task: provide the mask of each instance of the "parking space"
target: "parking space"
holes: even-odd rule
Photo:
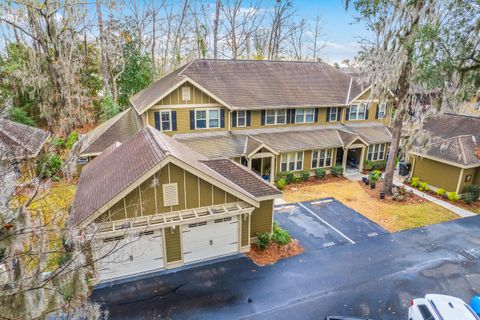
[[[312,250],[326,248],[347,243],[354,244],[359,241],[379,236],[388,232],[375,223],[353,210],[344,205],[340,202],[332,198],[327,198],[314,201],[294,203],[275,207],[275,220],[295,238],[299,239],[306,250]]]

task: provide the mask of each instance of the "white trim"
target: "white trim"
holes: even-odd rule
[[[368,146],[367,155],[366,159],[370,161],[381,161],[385,160],[387,152],[387,143],[379,143],[375,144],[372,144]],[[378,147],[377,154],[377,158],[375,159],[373,158],[374,156],[375,151],[374,149],[377,145]],[[383,145],[383,157],[380,158],[380,150]],[[370,153],[372,154],[372,159],[369,159],[369,155]],[[370,152],[370,150],[372,147],[372,152]]]
[[[359,94],[353,98],[354,99],[349,100],[350,94],[350,90],[349,88],[349,92],[346,103],[347,105],[352,103],[349,103],[355,101],[369,90],[371,89],[372,85],[371,85],[369,86]],[[351,78],[350,87],[351,85],[351,84],[353,80],[353,78]]]
[[[457,185],[456,190],[457,195],[460,194],[460,188],[463,178],[464,170],[466,170],[462,168],[460,173]]]
[[[351,90],[353,79],[353,77],[350,78],[349,86],[348,90],[345,104],[348,104],[349,103],[350,93],[351,95]]]
[[[410,154],[424,158],[425,158],[439,162],[450,165],[456,167],[466,169],[470,169],[480,167],[480,164],[468,166],[466,166],[446,160],[433,156],[422,154],[418,152],[412,151],[410,151]]]
[[[162,110],[166,108],[167,109],[186,109],[207,108],[214,108],[223,107],[223,105],[218,103],[211,103],[207,104],[179,104],[159,105],[153,106],[148,110]]]
[[[247,110],[237,110],[236,113],[236,120],[235,127],[242,128],[247,127]],[[239,116],[239,112],[243,112],[244,114],[244,125],[242,126],[241,127],[238,123]]]
[[[188,80],[190,82],[199,89],[203,91],[210,96],[215,100],[219,102],[229,109],[232,110],[233,108],[228,104],[217,96],[190,78],[186,76],[185,76]]]
[[[194,118],[195,130],[215,129],[219,129],[222,128],[221,125],[221,114],[222,109],[220,108],[201,108],[199,109],[194,109]],[[206,127],[204,128],[198,128],[197,125],[197,112],[199,112],[200,111],[205,111],[206,114],[205,119],[206,123]],[[218,111],[218,127],[210,127],[209,120],[210,122],[210,111]]]
[[[156,124],[154,123],[154,127],[161,132],[169,132],[173,131],[172,124],[172,110],[170,109],[162,109],[158,110],[153,110],[154,116],[154,121],[155,123],[155,113],[159,112],[159,120],[160,128],[156,128],[155,126]],[[170,129],[168,130],[163,130],[163,124],[162,117],[162,113],[168,113],[169,117],[169,123]],[[148,118],[148,114],[147,112],[147,116]]]
[[[285,152],[280,154],[280,172],[288,172],[303,171],[303,170],[305,166],[305,152],[303,151],[295,151],[291,152]],[[289,170],[289,165],[291,162],[288,158],[288,154],[293,154],[291,153],[295,154],[294,159],[294,170]],[[302,165],[301,169],[297,169],[298,155],[300,152],[302,155]],[[287,170],[283,171],[282,168],[283,159],[285,156],[286,154],[287,156],[287,160],[286,162],[287,166]]]
[[[312,150],[311,161],[311,169],[317,169],[326,168],[334,166],[334,153],[335,148],[325,148],[321,149],[316,149]],[[317,166],[320,162],[320,152],[324,150],[324,166]],[[313,164],[314,156],[314,152],[317,152],[317,159],[316,164],[314,167]],[[328,159],[327,154],[330,150],[331,153],[330,158],[330,165],[326,165]]]
[[[166,91],[165,92],[163,95],[161,95],[152,102],[145,107],[144,107],[142,112],[139,112],[137,108],[134,103],[133,104],[130,97],[129,100],[132,104],[135,109],[139,115],[140,115],[147,111],[148,110],[158,102],[160,101],[171,93],[182,85],[187,81],[188,81],[188,78],[184,78],[178,83],[170,89]],[[140,94],[143,90],[138,93],[136,94]],[[132,96],[135,97],[136,95]],[[157,80],[160,81],[162,80]]]
[[[368,103],[353,103],[355,104],[351,104],[347,110],[349,112],[348,121],[363,121],[368,120],[367,114],[369,109],[369,107]],[[354,118],[353,120],[351,116],[352,112],[352,108],[353,106],[356,106],[355,120]],[[359,119],[360,109],[360,108],[364,108],[364,110],[363,115],[364,115],[363,119]]]
[[[265,114],[264,125],[266,126],[283,125],[287,124],[287,109],[283,108],[278,108],[280,109],[275,109],[265,110]],[[267,123],[267,114],[269,111],[273,111],[274,113],[274,123]],[[284,112],[284,116],[285,122],[278,122],[278,116],[279,118],[278,111],[283,110]]]
[[[297,109],[295,109],[294,122],[296,124],[306,124],[315,123],[315,108],[299,108]],[[303,121],[299,122],[297,122],[297,111],[301,110],[300,109],[303,110]],[[311,110],[313,111],[312,116],[312,121],[307,121],[307,110]]]

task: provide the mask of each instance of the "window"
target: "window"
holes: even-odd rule
[[[374,145],[370,145],[368,151],[368,160],[372,161],[376,161],[383,160],[385,155],[385,149],[386,145],[384,144],[376,144]]]
[[[284,109],[280,109],[276,110],[267,110],[265,114],[265,124],[270,125],[281,124],[285,124],[286,122],[286,110]]]
[[[171,113],[170,109],[165,111],[156,111],[155,114],[155,128],[162,132],[165,131],[171,131],[172,129],[172,120]]]
[[[387,104],[385,103],[381,103],[378,105],[377,118],[379,119],[383,119],[385,116],[386,112],[386,108]]]
[[[281,171],[285,172],[286,171],[299,171],[303,169],[303,152],[292,152],[290,153],[285,153],[281,155]]]
[[[163,187],[163,198],[164,206],[173,206],[178,205],[178,192],[177,183],[171,183],[167,184],[163,184],[162,189]]]
[[[182,87],[182,100],[187,101],[191,100],[191,94],[190,87]]]
[[[200,110],[196,110],[195,113],[195,119],[196,129],[213,128],[219,128],[220,126],[220,110],[218,109],[204,109]]]
[[[368,104],[366,103],[364,103],[360,105],[354,105],[350,106],[349,119],[350,120],[365,120],[367,117],[367,110]]]
[[[239,127],[245,127],[246,125],[246,111],[237,111],[237,121],[236,126]]]
[[[435,320],[434,316],[432,314],[426,305],[422,304],[420,304],[419,303],[418,308],[421,314],[423,319],[426,320]]]
[[[330,109],[329,118],[329,122],[333,121],[337,121],[340,119],[337,119],[338,109],[337,107],[331,107]]]
[[[313,108],[306,108],[304,109],[296,109],[295,112],[295,123],[313,123],[314,121],[314,117],[315,109]]]
[[[321,150],[314,150],[312,154],[312,168],[317,168],[328,167],[332,166],[332,163],[333,149],[323,149]]]

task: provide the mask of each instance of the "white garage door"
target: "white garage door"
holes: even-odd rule
[[[156,230],[125,237],[121,236],[112,238],[100,239],[95,242],[94,256],[97,261],[95,263],[97,275],[101,281],[138,274],[163,268],[164,264],[163,239],[161,230]]]
[[[218,256],[226,255],[238,252],[238,217],[231,217],[192,224],[187,224],[182,226],[184,261],[186,263],[207,259]]]

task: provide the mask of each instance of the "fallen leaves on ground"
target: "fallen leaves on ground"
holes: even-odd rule
[[[272,264],[278,261],[289,257],[298,255],[304,252],[303,248],[300,244],[298,240],[294,239],[289,244],[285,245],[280,245],[273,242],[269,244],[269,246],[263,250],[259,249],[255,244],[251,246],[250,251],[246,254],[256,265],[260,266],[264,266]]]

